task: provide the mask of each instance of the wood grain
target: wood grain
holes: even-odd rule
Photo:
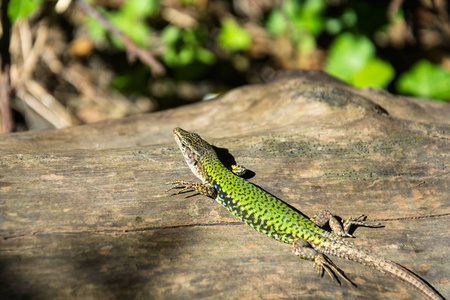
[[[325,208],[344,218],[364,213],[372,219],[387,219],[382,229],[360,228],[356,230],[354,242],[395,261],[412,270],[431,284],[446,298],[450,295],[448,252],[450,247],[449,230],[450,105],[426,100],[403,98],[372,90],[358,90],[317,72],[299,72],[263,85],[241,87],[213,100],[152,114],[65,129],[19,133],[0,136],[0,284],[0,294],[8,299],[26,298],[41,299],[282,299],[414,299],[419,296],[407,286],[373,270],[337,258],[333,259],[358,286],[338,285],[326,277],[319,279],[311,263],[294,257],[289,245],[278,243],[241,224],[220,205],[203,196],[186,194],[173,196],[166,192],[166,182],[174,179],[195,180],[176,146],[171,134],[172,128],[178,126],[197,133],[218,147],[226,148],[236,161],[254,172],[251,181],[310,216]],[[419,219],[398,219],[405,217],[424,217]]]

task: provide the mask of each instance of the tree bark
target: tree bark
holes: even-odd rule
[[[249,180],[309,216],[326,209],[344,218],[366,214],[370,220],[383,219],[383,228],[357,228],[353,242],[408,268],[428,282],[446,298],[450,295],[448,252],[450,244],[449,231],[450,104],[426,100],[398,97],[380,91],[355,89],[321,73],[297,71],[267,84],[242,87],[231,91],[216,99],[156,113],[64,129],[0,135],[0,288],[0,294],[7,298],[63,299],[208,299],[212,298],[247,299],[301,298],[308,299],[412,299],[419,295],[408,286],[362,265],[331,257],[359,287],[332,282],[329,277],[319,278],[310,262],[295,257],[290,246],[268,238],[243,225],[212,199],[191,193],[178,195],[166,191],[166,182],[177,179],[196,181],[173,140],[172,129],[178,126],[198,133],[209,142],[228,151],[220,151],[220,156],[246,166],[254,176]]]

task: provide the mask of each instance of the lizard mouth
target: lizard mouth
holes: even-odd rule
[[[197,165],[199,158],[200,158],[198,154],[194,151],[184,142],[179,133],[178,130],[174,130],[173,134],[178,145],[184,157],[186,162],[190,167],[194,167]]]

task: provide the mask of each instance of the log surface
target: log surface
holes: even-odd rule
[[[326,208],[343,218],[365,214],[371,219],[383,219],[383,228],[357,228],[354,243],[395,261],[408,268],[431,284],[445,297],[450,297],[448,254],[450,246],[450,175],[450,105],[421,99],[404,98],[373,90],[358,90],[317,72],[298,72],[266,84],[238,88],[214,100],[141,116],[64,129],[0,135],[0,294],[8,299],[218,299],[331,299],[416,299],[419,295],[404,284],[366,267],[337,258],[331,258],[358,286],[338,285],[327,277],[319,278],[310,262],[295,257],[290,246],[268,238],[241,224],[224,208],[212,200],[200,195],[166,193],[166,182],[176,179],[196,181],[183,159],[172,137],[172,129],[177,126],[196,132],[213,144],[228,151],[236,161],[255,174],[249,180],[310,216]]]

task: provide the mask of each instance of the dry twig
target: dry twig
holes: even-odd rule
[[[130,60],[134,60],[136,56],[144,63],[148,65],[151,69],[152,75],[157,76],[165,74],[165,69],[163,65],[158,62],[150,52],[137,46],[131,39],[120,30],[116,27],[110,22],[101,14],[91,6],[82,0],[76,0],[75,3],[86,13],[100,22],[112,33],[119,37],[122,41],[127,49],[128,57]]]
[[[10,81],[10,72],[11,60],[9,50],[10,41],[11,33],[11,23],[8,15],[7,14],[7,8],[10,1],[6,0],[7,1],[2,1],[1,18],[2,33],[2,37],[0,41],[0,50],[2,62],[1,63],[1,70],[0,93],[0,112],[1,114],[0,119],[1,125],[1,129],[3,133],[10,132],[13,130],[14,124],[12,116],[12,112],[10,106],[10,94],[11,90]]]

